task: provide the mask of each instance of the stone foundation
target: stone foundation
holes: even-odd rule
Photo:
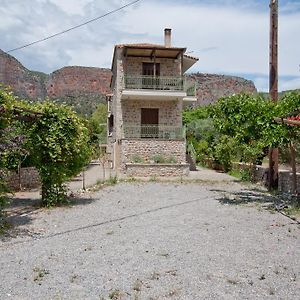
[[[126,164],[133,163],[139,163],[146,164],[153,163],[154,156],[160,156],[161,158],[166,160],[171,159],[173,164],[186,164],[186,145],[184,140],[165,140],[147,139],[137,140],[131,139],[133,140],[122,140],[121,150],[121,159],[122,169],[124,169]],[[138,159],[141,161],[134,161]]]
[[[135,164],[129,163],[125,165],[125,172],[127,176],[134,177],[174,177],[187,176],[189,173],[189,164]]]

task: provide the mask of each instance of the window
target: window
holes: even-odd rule
[[[111,136],[113,131],[114,123],[114,116],[111,114],[108,119],[108,126],[109,136]]]

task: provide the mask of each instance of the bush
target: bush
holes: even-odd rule
[[[134,163],[143,163],[144,161],[144,159],[140,156],[136,154],[137,155],[133,155],[131,161]]]
[[[161,155],[154,155],[153,157],[153,161],[156,163],[165,163],[166,162],[165,158]]]
[[[176,164],[177,162],[176,158],[173,156],[167,158],[166,157],[165,162],[171,164]]]
[[[216,145],[214,150],[214,154],[215,160],[221,164],[224,169],[225,172],[231,171],[233,158],[235,157],[235,141],[231,138],[229,136],[223,135],[218,141]]]

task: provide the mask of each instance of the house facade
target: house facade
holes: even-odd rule
[[[131,176],[176,176],[187,175],[190,166],[186,163],[186,148],[185,133],[182,123],[182,111],[185,104],[190,104],[196,100],[196,94],[195,82],[187,79],[183,74],[199,59],[185,55],[186,48],[171,47],[171,29],[165,29],[165,45],[145,44],[137,44],[115,45],[112,66],[112,77],[111,88],[113,93],[108,99],[108,142],[107,151],[110,155],[113,168],[119,173]]]

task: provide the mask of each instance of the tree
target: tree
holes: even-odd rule
[[[293,176],[292,187],[292,194],[298,194],[297,185],[296,162],[296,144],[299,143],[299,139],[300,127],[286,124],[280,121],[277,125],[277,135],[280,139],[281,145],[285,145],[289,147],[291,160],[290,158],[292,172]],[[294,92],[285,94],[281,101],[278,102],[275,108],[275,113],[278,118],[279,116],[281,121],[284,116],[288,118],[294,115],[300,115],[300,92]],[[271,134],[270,139],[274,138]]]
[[[254,164],[258,158],[263,156],[265,148],[277,140],[277,135],[275,139],[271,139],[270,133],[277,127],[273,120],[274,112],[274,104],[270,101],[266,100],[259,96],[252,96],[245,94],[239,94],[219,99],[215,106],[211,106],[210,114],[216,128],[221,134],[230,136],[235,140],[238,146],[240,154],[242,160],[249,163]]]
[[[9,191],[6,184],[5,179],[9,170],[14,169],[18,166],[21,158],[27,153],[23,147],[24,137],[18,126],[18,122],[19,116],[18,112],[13,110],[16,100],[15,96],[7,89],[0,89],[0,232],[2,228],[4,223],[3,209],[7,205],[8,201],[6,196]]]
[[[89,160],[91,151],[89,143],[88,129],[85,127],[84,122],[71,108],[65,105],[60,105],[47,101],[33,105],[34,109],[42,114],[31,126],[25,126],[27,140],[26,147],[30,153],[34,164],[38,170],[41,178],[42,188],[42,200],[43,204],[50,206],[66,201],[66,190],[63,183],[79,173]]]

